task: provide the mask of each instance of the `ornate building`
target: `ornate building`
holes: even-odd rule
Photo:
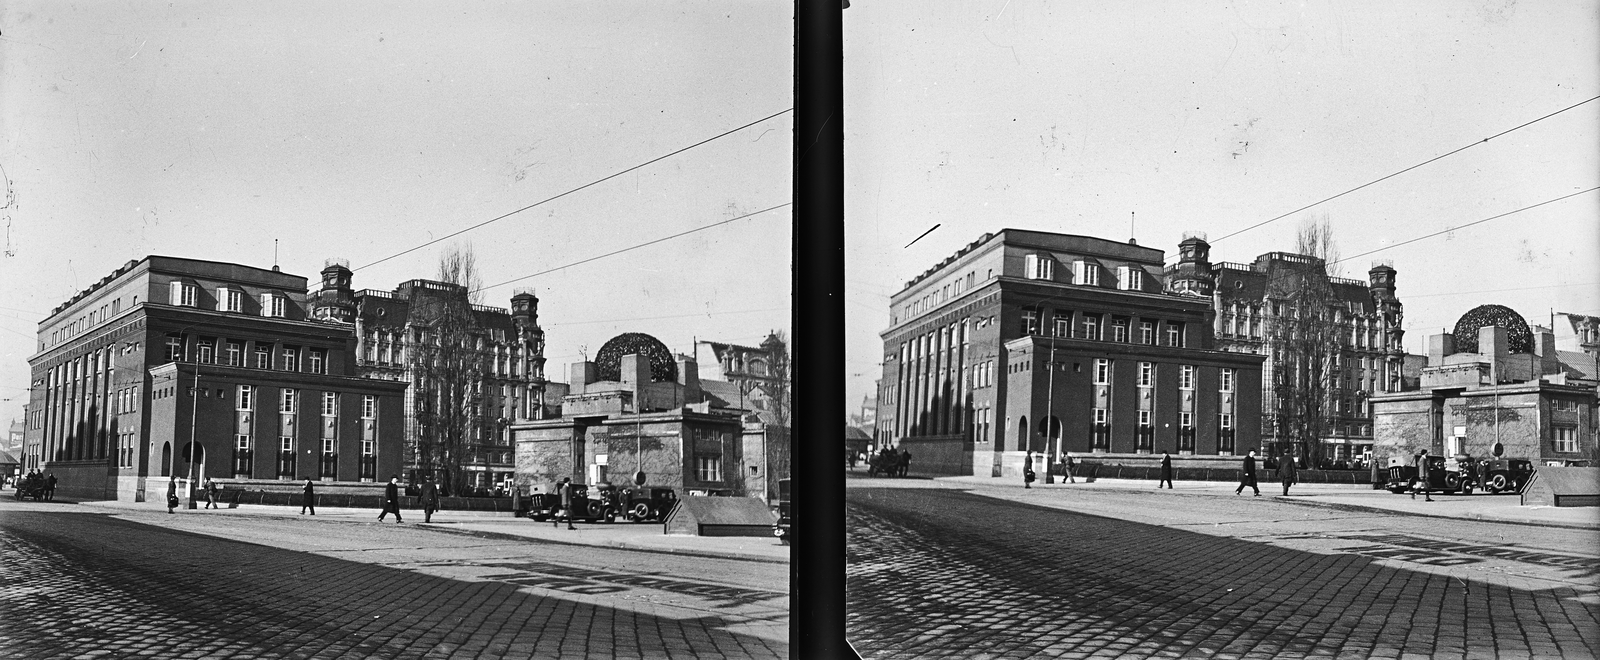
[[[1325,276],[1325,265],[1317,257],[1281,252],[1262,254],[1252,263],[1209,263],[1209,244],[1197,233],[1183,240],[1180,263],[1169,270],[1169,287],[1178,292],[1183,282],[1195,282],[1193,291],[1211,298],[1215,313],[1213,329],[1218,350],[1265,356],[1262,372],[1262,413],[1260,433],[1274,456],[1287,445],[1278,416],[1290,413],[1282,391],[1297,375],[1288,366],[1295,354],[1281,339],[1293,331],[1286,327],[1297,319],[1295,300],[1305,288],[1298,280],[1302,275],[1317,280],[1315,288],[1326,292],[1323,301],[1336,347],[1327,350],[1320,371],[1326,396],[1322,409],[1326,411],[1325,437],[1321,438],[1322,456],[1312,457],[1329,461],[1356,457],[1371,449],[1373,441],[1370,397],[1381,393],[1400,391],[1406,371],[1402,341],[1402,306],[1395,294],[1395,269],[1389,264],[1374,264],[1366,281]]]
[[[787,364],[787,345],[776,333],[771,333],[758,348],[722,342],[699,340],[695,342],[695,361],[701,368],[701,377],[706,380],[729,383],[736,387],[737,399],[747,407],[756,410],[775,423],[786,423],[771,418],[784,416],[773,399],[785,397],[784,386]]]
[[[1056,460],[1068,453],[1102,461],[1143,461],[1166,450],[1193,462],[1224,461],[1257,447],[1259,426],[1243,423],[1260,415],[1260,357],[1215,349],[1210,300],[1189,294],[1204,287],[1206,270],[1169,290],[1162,274],[1162,251],[1098,238],[1011,229],[983,236],[910,281],[891,300],[891,326],[883,332],[885,367],[876,400],[877,445],[901,446],[912,453],[919,471],[1000,477],[1018,475],[1028,451]]]
[[[165,491],[170,481],[187,477],[280,480],[370,481],[400,468],[404,382],[380,382],[357,376],[354,334],[349,326],[323,322],[308,313],[307,278],[243,265],[153,255],[120,267],[51,312],[38,326],[38,353],[29,359],[33,376],[25,435],[25,466],[55,473],[63,496],[141,501]]]
[[[516,465],[508,427],[515,422],[545,417],[544,334],[538,323],[538,300],[531,291],[519,291],[510,299],[510,309],[467,303],[468,291],[462,285],[419,279],[403,282],[392,291],[351,289],[352,273],[344,262],[332,259],[322,271],[322,287],[313,298],[313,313],[324,320],[354,326],[357,374],[366,378],[412,384],[404,400],[406,469],[409,482],[421,481],[418,472],[431,463],[436,472],[445,468],[423,456],[428,451],[438,452],[445,441],[446,414],[461,411],[465,424],[459,458],[465,487],[488,488],[511,479]],[[428,374],[422,364],[452,361],[439,359],[438,309],[457,304],[471,316],[458,340],[459,368],[466,380],[464,391],[455,396],[446,393],[442,382],[449,374]]]

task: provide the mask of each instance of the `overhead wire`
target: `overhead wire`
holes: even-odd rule
[[[762,118],[636,165],[627,168],[558,194],[430,241],[378,260],[352,269],[356,271],[379,264],[476,229],[588,188],[724,137],[790,112],[795,108],[791,107]]]

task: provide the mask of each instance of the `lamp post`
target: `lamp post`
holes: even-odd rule
[[[196,443],[196,432],[198,401],[200,397],[199,381],[200,377],[200,364],[197,360],[195,364],[195,375],[193,389],[191,393],[191,416],[189,452],[189,459],[188,509],[196,509],[196,468],[197,458],[200,454],[199,448]]]
[[[1048,375],[1047,398],[1047,412],[1042,431],[1045,438],[1046,468],[1045,484],[1054,484],[1053,472],[1054,452],[1060,448],[1051,448],[1053,417],[1053,383],[1055,370],[1054,359],[1056,345],[1055,336],[1052,335],[1050,356],[1047,365]]]

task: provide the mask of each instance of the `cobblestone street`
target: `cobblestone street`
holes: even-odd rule
[[[1181,657],[1246,658],[1444,658],[1593,657],[1600,652],[1600,563],[1591,547],[1564,550],[1531,547],[1516,541],[1592,540],[1594,535],[1527,526],[1342,512],[1292,504],[1288,501],[1079,491],[1049,494],[1009,488],[1005,498],[1054,498],[1049,508],[974,494],[924,481],[880,487],[858,482],[847,489],[847,637],[866,658]],[[1110,501],[1167,521],[1161,525],[1105,517]],[[1071,510],[1073,497],[1096,501],[1102,515],[1085,515]]]
[[[478,537],[403,525],[281,517],[146,513],[111,516],[56,507],[5,503],[0,514],[0,555],[0,657],[475,658],[521,657],[714,658],[787,657],[788,606],[784,565]],[[195,531],[137,523],[138,518],[154,516],[163,525],[190,525]]]

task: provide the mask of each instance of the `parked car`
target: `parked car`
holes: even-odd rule
[[[37,474],[31,474],[22,478],[16,485],[14,495],[17,500],[21,500],[31,498],[37,501],[43,501],[45,490],[45,483],[44,478]]]
[[[616,486],[600,485],[591,496],[588,484],[569,484],[573,505],[571,515],[573,521],[603,522],[612,523],[621,512],[618,502]],[[548,521],[558,516],[561,506],[561,498],[558,485],[550,489],[556,492],[534,493],[526,496],[526,517],[538,522]]]
[[[1481,461],[1479,467],[1483,480],[1482,487],[1492,493],[1497,494],[1503,492],[1518,493],[1533,475],[1532,461],[1520,459],[1496,459]]]
[[[659,487],[641,488],[622,489],[623,517],[630,522],[663,522],[678,500],[677,496],[673,488]]]
[[[791,479],[781,479],[778,483],[778,518],[773,527],[774,536],[778,538],[783,544],[791,544],[793,537],[791,511]]]
[[[1398,465],[1389,467],[1389,480],[1386,487],[1393,493],[1404,493],[1410,491],[1420,480],[1429,491],[1453,494],[1471,495],[1473,491],[1478,485],[1477,463],[1469,457],[1448,458],[1441,456],[1428,456],[1423,474],[1419,474],[1416,466]]]

